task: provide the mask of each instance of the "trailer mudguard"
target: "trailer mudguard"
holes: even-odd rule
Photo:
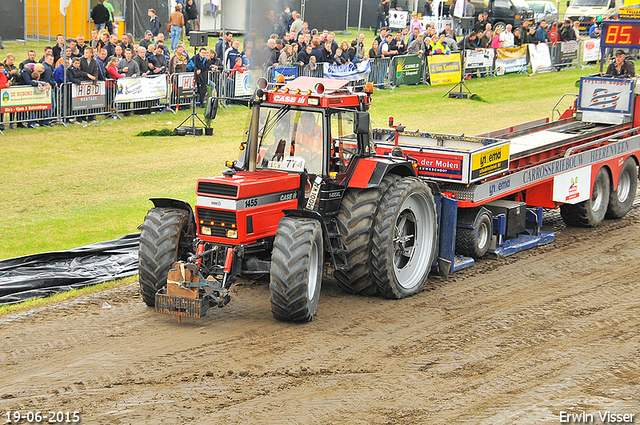
[[[384,177],[388,174],[395,174],[408,177],[415,177],[416,173],[410,162],[403,158],[391,159],[393,158],[372,157],[359,159],[357,164],[347,185],[350,188],[374,188],[380,185]]]

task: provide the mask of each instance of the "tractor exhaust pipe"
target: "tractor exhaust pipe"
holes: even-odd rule
[[[262,78],[257,81],[258,88],[255,93],[252,105],[252,115],[250,127],[248,153],[248,171],[252,172],[256,172],[258,145],[258,133],[260,122],[260,106],[267,84],[266,79]]]

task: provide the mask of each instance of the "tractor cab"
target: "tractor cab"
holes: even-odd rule
[[[252,171],[255,163],[255,170],[275,170],[306,175],[305,192],[307,196],[317,176],[321,176],[324,185],[344,183],[352,160],[356,154],[372,155],[374,151],[368,112],[370,97],[365,93],[354,93],[345,87],[347,82],[339,80],[329,80],[307,77],[300,77],[288,83],[276,83],[269,86],[264,81],[253,106],[253,113],[247,148],[235,168]]]

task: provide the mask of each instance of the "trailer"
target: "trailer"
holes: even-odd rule
[[[269,85],[263,78],[251,101],[252,115],[247,141],[242,142],[240,160],[228,162],[223,175],[198,179],[196,208],[181,200],[156,198],[141,227],[139,258],[140,282],[143,300],[161,313],[201,318],[211,306],[222,307],[231,301],[228,290],[238,277],[269,276],[271,311],[277,320],[303,322],[310,321],[316,313],[325,267],[331,268],[340,288],[354,294],[400,299],[419,293],[431,272],[445,276],[471,265],[489,252],[500,257],[553,241],[554,233],[542,231],[543,209],[559,209],[567,225],[595,227],[606,217],[621,218],[630,210],[637,189],[640,148],[640,111],[635,80],[582,77],[576,101],[557,121],[540,120],[474,137],[448,134],[408,131],[391,120],[389,128],[371,129],[368,111],[373,90],[370,84],[361,92],[346,86],[344,81],[302,77],[286,83],[282,80]]]
[[[564,112],[558,121],[539,120],[473,137],[421,132],[407,132],[400,125],[392,129],[375,129],[376,153],[383,155],[409,156],[417,162],[418,176],[436,183],[447,211],[441,213],[439,261],[452,266],[439,269],[445,274],[473,265],[473,258],[481,257],[488,251],[498,256],[506,256],[553,240],[553,233],[541,231],[543,209],[559,209],[566,225],[596,227],[605,218],[622,218],[631,208],[637,188],[640,139],[637,135],[640,122],[636,106],[638,90],[634,80],[593,77],[582,77],[580,83],[580,91],[573,107]]]

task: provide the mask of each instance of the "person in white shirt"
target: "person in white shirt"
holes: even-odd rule
[[[512,30],[512,25],[507,23],[505,31],[500,35],[501,47],[510,48],[514,47],[515,46],[514,41],[514,36]]]

